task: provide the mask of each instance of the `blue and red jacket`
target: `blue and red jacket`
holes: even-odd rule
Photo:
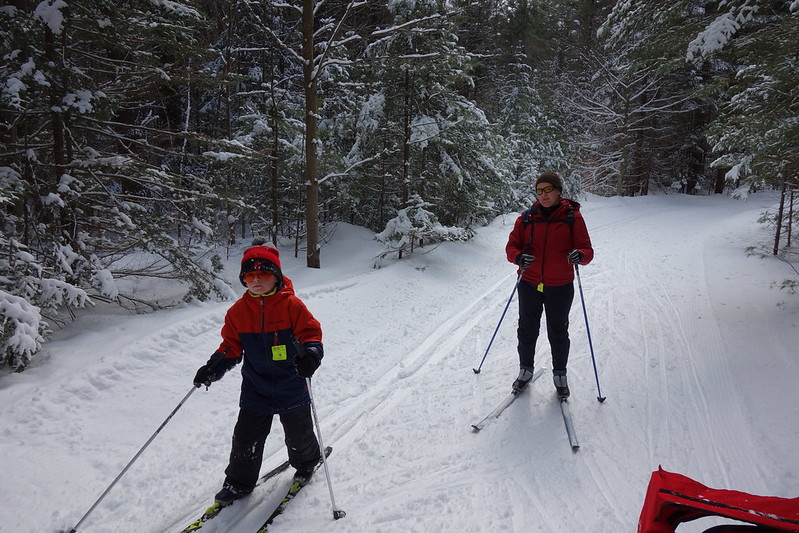
[[[564,285],[574,281],[574,269],[567,256],[571,250],[579,250],[583,255],[580,265],[586,265],[593,259],[594,253],[585,222],[579,210],[581,205],[573,200],[561,199],[560,204],[549,217],[544,216],[538,201],[528,210],[518,217],[510,234],[506,248],[507,259],[514,264],[517,256],[522,253],[531,254],[536,258],[525,271],[522,279],[536,285],[553,286]]]
[[[318,354],[322,355],[322,333],[321,326],[304,304],[293,292],[293,283],[284,276],[284,285],[276,294],[255,296],[247,292],[227,311],[221,333],[223,340],[216,353],[225,354],[222,363],[223,368],[232,368],[243,356],[242,383],[240,407],[249,411],[267,414],[282,413],[311,404],[304,378],[296,374],[295,361],[297,354],[295,340],[304,345],[312,344],[318,347]]]

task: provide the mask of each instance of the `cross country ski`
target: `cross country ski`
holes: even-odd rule
[[[539,369],[534,374],[530,383],[526,388],[519,391],[514,390],[493,410],[484,418],[480,421],[472,425],[473,432],[478,432],[489,422],[499,417],[501,413],[513,403],[519,395],[543,374],[543,369]]]
[[[529,385],[520,391],[514,390],[487,415],[481,421],[471,425],[473,432],[479,432],[489,423],[500,416],[502,412],[506,409],[534,382],[543,374],[544,369],[538,369],[534,374]],[[577,451],[580,446],[576,434],[567,398],[565,397],[558,397],[558,399],[568,439],[573,451]]]
[[[215,501],[211,506],[207,508],[201,516],[186,527],[179,533],[190,533],[199,530],[211,520],[220,514],[223,509],[232,505],[239,500],[234,500],[232,503],[225,504]],[[289,461],[287,460],[260,477],[256,485],[257,487],[270,479],[285,471],[289,468]],[[328,446],[325,450],[325,457],[329,456],[333,449]]]
[[[559,398],[560,407],[569,441],[573,451],[577,451],[580,446],[575,432],[568,402],[566,398]]]
[[[305,485],[310,481],[310,477],[309,480],[304,482],[295,479],[279,504],[261,526],[256,533],[265,533],[276,517],[283,513],[288,503],[293,500]],[[344,512],[337,509],[334,513],[334,519],[342,518],[344,516]],[[325,450],[325,457],[329,456],[333,448],[327,447]],[[322,463],[321,461],[314,470],[315,473],[316,471]]]

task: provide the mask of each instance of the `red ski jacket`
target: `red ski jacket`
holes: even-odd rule
[[[310,404],[310,399],[303,378],[298,375],[294,365],[297,354],[294,342],[295,338],[302,344],[312,342],[321,344],[322,336],[321,326],[300,299],[294,295],[292,282],[284,276],[284,285],[279,292],[266,296],[254,296],[247,292],[228,310],[222,330],[222,342],[217,351],[224,354],[224,358],[235,360],[243,356],[242,385],[239,407],[251,411],[269,414],[281,413]]]
[[[594,253],[585,222],[580,212],[580,203],[562,198],[559,206],[549,217],[545,217],[537,200],[532,208],[519,215],[511,232],[505,249],[508,261],[515,263],[517,256],[522,253],[532,254],[535,258],[531,265],[524,272],[523,279],[535,285],[542,283],[546,286],[564,285],[574,281],[574,269],[567,256],[571,250],[579,250],[584,255],[580,265],[586,265],[593,259]]]

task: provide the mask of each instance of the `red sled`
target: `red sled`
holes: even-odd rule
[[[737,491],[709,488],[683,475],[668,472],[659,467],[657,471],[653,472],[650,480],[638,525],[638,533],[674,533],[679,524],[705,517],[722,517],[739,521],[745,524],[718,525],[708,529],[703,533],[767,533],[799,532],[799,498],[787,498],[753,495]]]

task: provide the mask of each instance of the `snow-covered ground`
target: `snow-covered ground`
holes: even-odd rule
[[[333,522],[326,477],[318,476],[274,523],[274,532],[562,532],[615,533],[635,530],[649,476],[659,465],[717,488],[788,497],[798,497],[799,313],[799,299],[770,286],[792,276],[789,266],[773,258],[746,257],[745,247],[770,242],[769,231],[754,221],[777,198],[765,192],[742,202],[723,197],[664,196],[636,198],[588,198],[582,207],[597,254],[593,263],[580,269],[604,403],[599,403],[579,292],[572,310],[571,409],[582,448],[572,453],[548,373],[486,430],[473,434],[470,428],[507,394],[518,369],[515,348],[516,303],[512,303],[479,376],[474,373],[513,287],[516,269],[504,259],[504,245],[516,215],[501,216],[468,243],[451,243],[373,268],[380,247],[365,230],[342,224],[322,253],[323,270],[310,270],[283,248],[282,262],[298,293],[323,325],[326,357],[313,382],[323,441],[335,449],[329,463],[336,503],[348,516]],[[194,372],[218,345],[221,322],[230,302],[204,304],[142,316],[91,313],[57,334],[35,366],[22,374],[0,376],[0,458],[0,532],[39,533],[72,528],[191,389]],[[210,503],[224,476],[241,380],[238,368],[210,388],[196,390],[78,530],[85,533],[179,531]],[[229,509],[202,531],[254,532],[290,479],[288,472]],[[276,423],[265,452],[264,471],[285,459],[281,427]],[[536,364],[550,368],[548,343],[540,340]],[[232,258],[228,278],[235,283],[238,257]],[[700,531],[700,523],[679,530]]]

